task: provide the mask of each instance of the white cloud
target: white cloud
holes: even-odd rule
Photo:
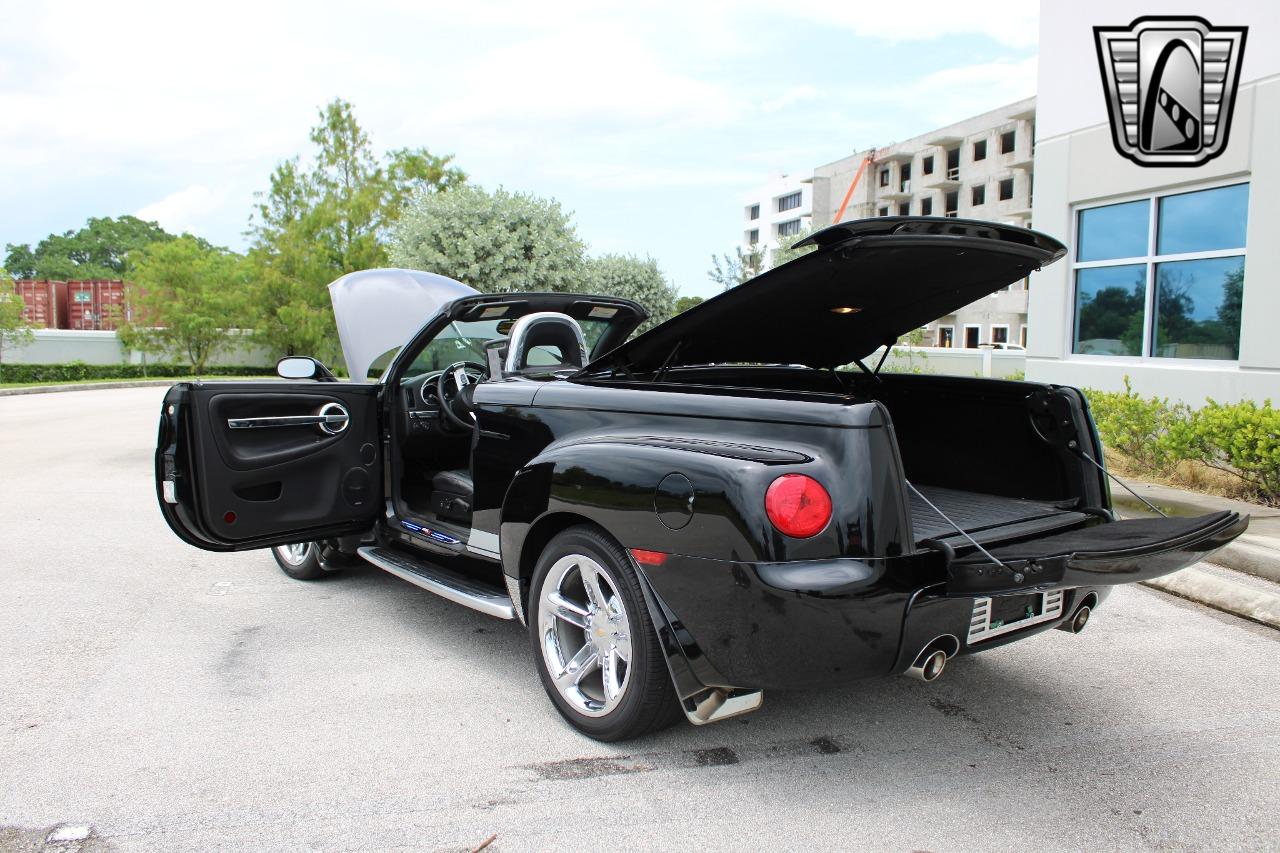
[[[1023,59],[995,61],[951,68],[929,74],[905,86],[895,95],[906,103],[918,104],[925,117],[935,124],[948,124],[1036,94],[1037,62],[1035,56]]]
[[[974,3],[961,3],[954,0],[916,0],[909,4],[879,3],[871,4],[851,2],[847,0],[809,0],[809,2],[769,5],[779,13],[795,15],[820,24],[849,30],[858,36],[894,42],[928,40],[949,36],[983,35],[1009,47],[1021,48],[1034,47],[1038,40],[1039,4],[1033,0],[984,0]]]
[[[172,233],[200,233],[202,220],[219,209],[226,200],[228,194],[225,189],[211,189],[203,185],[196,184],[170,194],[159,200],[140,208],[135,215],[141,220],[158,222],[161,227]]]

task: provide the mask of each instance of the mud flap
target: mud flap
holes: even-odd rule
[[[1248,517],[1227,511],[1191,518],[1137,519],[1103,523],[1073,531],[989,549],[989,556],[977,554],[952,561],[948,567],[947,596],[976,596],[1082,586],[1105,586],[1145,581],[1171,573],[1205,559],[1240,535],[1248,527]]]

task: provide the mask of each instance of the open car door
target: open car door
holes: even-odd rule
[[[362,532],[373,526],[382,505],[382,464],[378,420],[378,385],[325,382],[272,382],[181,383],[172,387],[163,401],[155,463],[156,487],[162,513],[173,531],[187,543],[212,551],[244,550]]]

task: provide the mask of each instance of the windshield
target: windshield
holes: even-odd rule
[[[509,319],[494,318],[468,321],[453,321],[429,342],[403,374],[404,381],[421,375],[440,371],[459,361],[469,361],[488,366],[484,346],[489,341],[506,337],[513,321]],[[589,354],[593,351],[611,321],[588,318],[580,321]],[[536,347],[530,354],[529,363],[551,365],[565,362],[565,357],[554,348]],[[388,364],[394,356],[394,351],[377,360],[380,365]]]

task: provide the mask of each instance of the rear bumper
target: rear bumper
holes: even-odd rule
[[[835,686],[905,671],[922,647],[938,636],[954,635],[961,654],[1001,645],[1060,625],[1091,592],[1101,601],[1107,590],[1090,588],[1063,591],[1061,617],[969,644],[969,630],[974,614],[974,598],[945,597],[944,582],[921,582],[939,570],[918,556],[873,560],[845,559],[825,561],[766,564],[671,556],[663,565],[640,567],[665,616],[666,626],[660,626],[669,655],[678,648],[688,669],[701,686],[753,689],[804,689]]]

